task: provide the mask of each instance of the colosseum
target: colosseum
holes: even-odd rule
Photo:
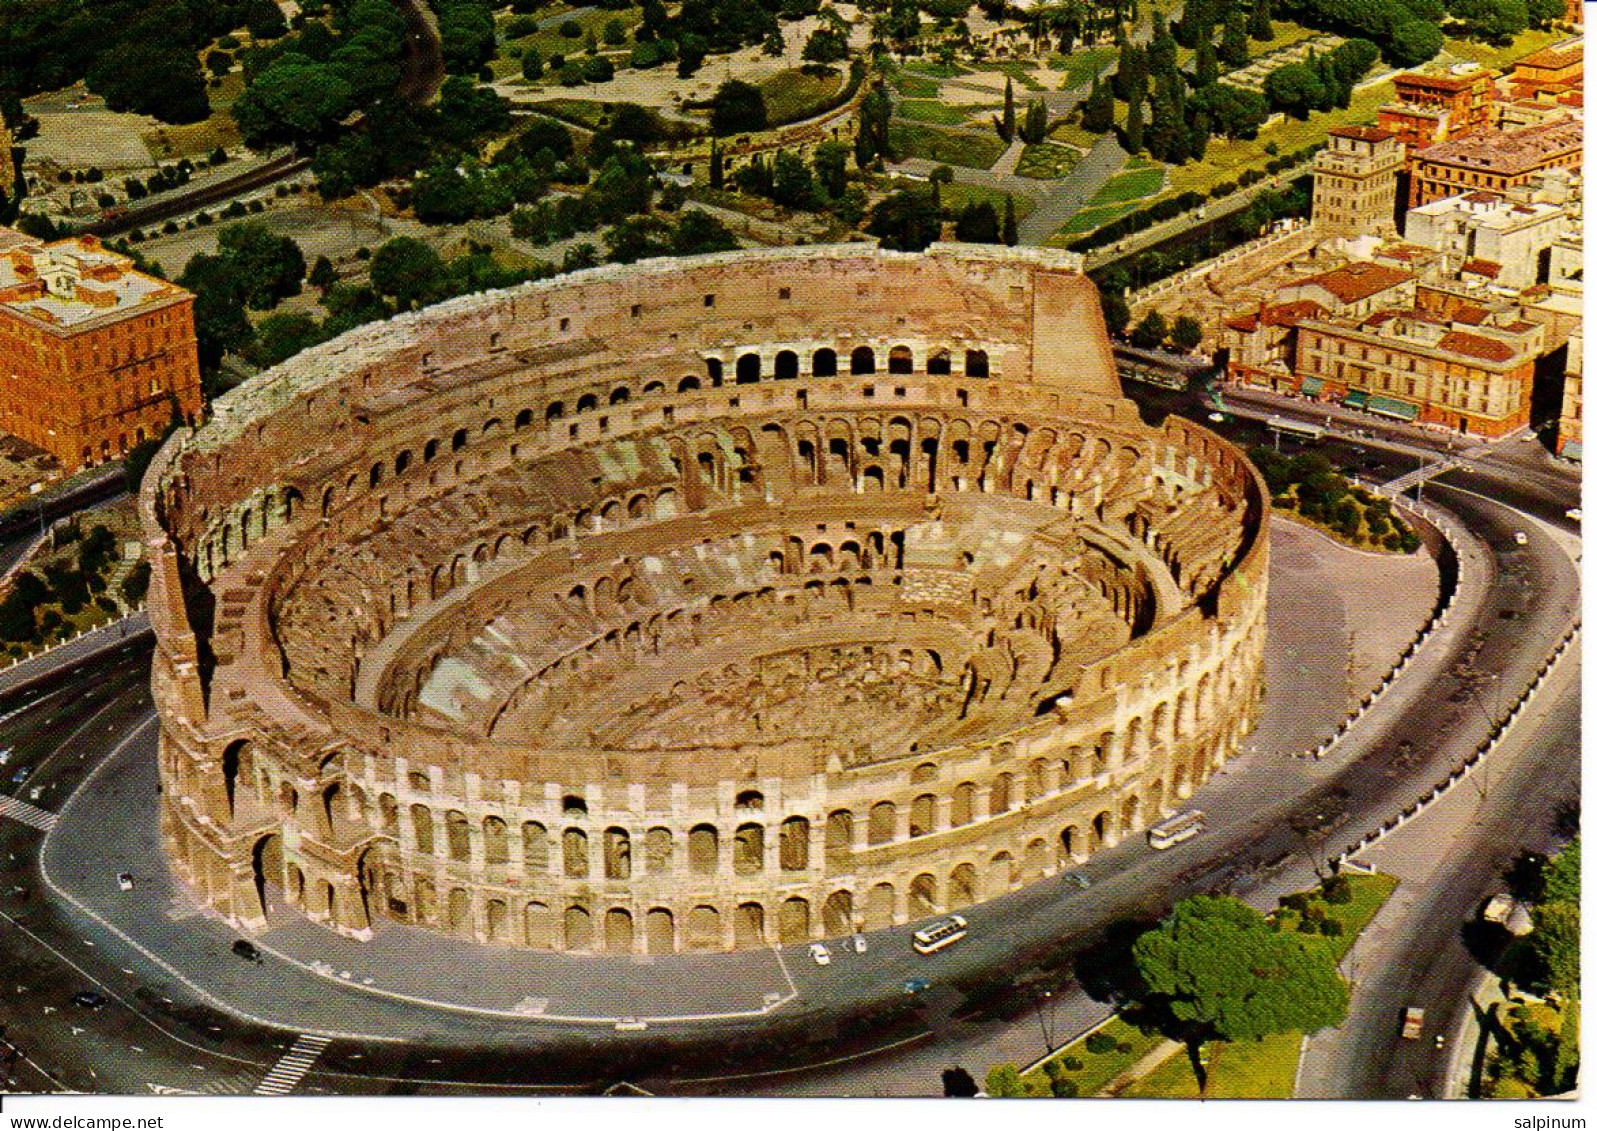
[[[1227,443],[1178,417],[1149,428],[1120,390],[1094,287],[1066,253],[943,244],[917,255],[853,245],[783,249],[606,267],[448,303],[359,330],[302,354],[220,399],[208,424],[165,445],[145,480],[140,507],[151,561],[164,840],[173,866],[204,904],[247,931],[296,913],[359,938],[381,918],[498,946],[641,955],[790,944],[892,926],[990,899],[1067,868],[1174,810],[1234,752],[1257,712],[1265,622],[1267,497],[1252,466]]]

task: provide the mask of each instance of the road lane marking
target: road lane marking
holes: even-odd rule
[[[8,817],[45,832],[51,831],[57,823],[57,815],[16,798],[0,794],[0,817]]]
[[[254,1090],[254,1094],[276,1096],[289,1094],[309,1072],[316,1061],[331,1042],[330,1038],[312,1035],[301,1035]]]

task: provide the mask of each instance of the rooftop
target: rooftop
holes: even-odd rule
[[[1368,142],[1377,142],[1394,139],[1396,135],[1387,131],[1368,126],[1345,126],[1333,128],[1327,131],[1329,136],[1341,137]]]
[[[1556,121],[1507,132],[1492,130],[1433,145],[1419,155],[1418,160],[1428,164],[1440,164],[1485,168],[1508,175],[1536,170],[1555,156],[1582,152],[1583,128],[1581,120],[1566,117]]]
[[[120,315],[187,293],[165,280],[138,271],[129,257],[104,249],[94,236],[82,236],[46,243],[12,229],[0,228],[0,308],[49,325],[72,329],[108,315]]]
[[[1532,53],[1514,63],[1515,69],[1530,68],[1559,69],[1581,62],[1583,57],[1583,42],[1579,40],[1552,45]]]
[[[1317,286],[1329,292],[1340,302],[1346,304],[1355,303],[1396,286],[1413,278],[1410,272],[1369,262],[1354,262],[1324,273],[1301,280],[1295,286]]]

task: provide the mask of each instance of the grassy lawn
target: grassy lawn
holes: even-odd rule
[[[1089,207],[1121,202],[1144,201],[1156,195],[1164,184],[1165,176],[1163,168],[1153,167],[1122,172],[1109,179],[1088,202]]]
[[[1071,120],[1060,120],[1049,127],[1048,135],[1051,139],[1075,146],[1084,150],[1089,150],[1095,146],[1102,136],[1083,129],[1078,122]]]
[[[1076,213],[1050,237],[1050,241],[1059,238],[1058,244],[1050,242],[1049,246],[1065,246],[1070,241],[1059,237],[1074,237],[1096,229],[1116,218],[1133,210],[1134,205],[1128,201],[1124,203],[1086,207]]]
[[[1080,163],[1085,154],[1074,147],[1048,142],[1025,146],[1015,171],[1020,176],[1041,179],[1056,179],[1065,177]]]
[[[1012,196],[1017,220],[1022,220],[1035,208],[1034,201],[1022,194],[1006,194],[1000,190],[988,187],[955,182],[941,186],[941,199],[945,207],[956,213],[968,204],[984,201],[991,203],[1002,219],[1006,195]]]
[[[601,50],[617,51],[623,48],[607,48],[602,42],[603,27],[612,19],[619,20],[628,30],[630,48],[631,34],[641,22],[641,6],[617,11],[595,10],[570,18],[578,24],[584,33],[572,39],[559,34],[559,27],[566,20],[558,20],[530,35],[501,42],[499,54],[489,63],[496,77],[519,75],[521,67],[520,54],[529,47],[536,48],[546,63],[553,53],[572,58],[584,55],[586,51],[586,36],[590,32],[601,41]],[[626,65],[626,55],[611,56],[618,69]],[[504,50],[512,43],[522,50],[513,58]],[[553,77],[546,74],[544,82],[553,82]]]
[[[985,108],[975,107],[964,108],[950,106],[934,99],[917,99],[901,100],[897,106],[897,113],[904,118],[916,121],[947,125],[960,125],[968,120],[972,112]]]
[[[1506,47],[1494,47],[1490,45],[1467,40],[1444,39],[1444,52],[1461,60],[1474,61],[1489,69],[1502,69],[1514,61],[1542,48],[1571,37],[1568,33],[1550,30],[1545,31],[1530,29],[1524,32]]]
[[[955,132],[925,124],[915,123],[896,118],[890,123],[890,141],[898,157],[917,157],[965,167],[989,169],[1003,153],[1005,146],[995,133]]]
[[[1082,1063],[1081,1069],[1064,1071],[1063,1076],[1076,1082],[1079,1096],[1086,1097],[1098,1094],[1117,1077],[1130,1068],[1159,1045],[1164,1038],[1156,1034],[1144,1034],[1116,1016],[1098,1030],[1116,1041],[1116,1047],[1102,1054],[1086,1051],[1086,1036],[1058,1050],[1052,1059],[1062,1065],[1066,1058],[1074,1058]],[[1040,1081],[1046,1089],[1049,1079],[1040,1065],[1027,1079]]]
[[[907,99],[936,99],[940,91],[940,84],[932,79],[900,69],[893,73],[892,84],[901,96]]]
[[[1295,1031],[1268,1036],[1261,1040],[1232,1043],[1212,1042],[1207,1046],[1209,1058],[1207,1099],[1286,1099],[1292,1097],[1302,1035]],[[1118,1093],[1123,1098],[1199,1098],[1198,1084],[1186,1052],[1182,1049],[1150,1073]]]
[[[207,93],[213,112],[207,119],[187,125],[161,124],[155,129],[141,135],[142,139],[154,155],[163,160],[207,155],[218,146],[232,149],[242,144],[239,132],[229,110],[244,88],[243,73],[235,72],[221,77],[217,84],[208,88]]]
[[[770,124],[774,126],[809,118],[820,112],[820,108],[840,94],[848,82],[848,73],[842,69],[813,74],[801,69],[791,69],[779,72],[762,82],[760,86],[766,105]]]
[[[1175,194],[1188,190],[1204,193],[1221,181],[1234,181],[1248,168],[1262,168],[1273,156],[1265,147],[1273,143],[1278,153],[1287,154],[1309,146],[1323,143],[1329,128],[1373,122],[1377,108],[1393,99],[1393,83],[1385,80],[1355,93],[1348,108],[1312,115],[1306,122],[1289,117],[1260,131],[1254,140],[1227,140],[1216,137],[1210,141],[1203,161],[1169,168],[1166,191]]]
[[[553,98],[533,104],[533,109],[548,116],[585,127],[591,130],[597,130],[606,117],[606,108],[604,102],[567,98]]]
[[[1117,57],[1117,49],[1110,47],[1096,47],[1073,53],[1069,56],[1056,56],[1049,60],[1049,69],[1065,71],[1066,75],[1066,89],[1089,84],[1102,67]]]
[[[1045,89],[1031,73],[1036,69],[1034,65],[1014,60],[1008,60],[982,64],[980,69],[984,71],[995,71],[1003,74],[1012,79],[1016,86],[1029,91],[1041,91]]]
[[[1342,924],[1342,934],[1335,936],[1310,936],[1304,940],[1321,947],[1337,962],[1341,961],[1353,944],[1359,932],[1365,928],[1397,886],[1399,880],[1383,873],[1369,876],[1348,875],[1354,898],[1347,904],[1328,904],[1318,898],[1310,904],[1324,909],[1326,919],[1334,919]],[[1281,909],[1274,916],[1284,931],[1297,929],[1299,918],[1297,912]]]

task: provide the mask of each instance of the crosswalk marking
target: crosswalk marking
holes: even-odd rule
[[[255,1095],[287,1095],[308,1073],[321,1054],[331,1042],[329,1038],[319,1036],[301,1035],[254,1090]]]
[[[43,831],[47,832],[54,828],[58,819],[56,814],[47,811],[16,798],[0,794],[0,817],[9,817]]]

